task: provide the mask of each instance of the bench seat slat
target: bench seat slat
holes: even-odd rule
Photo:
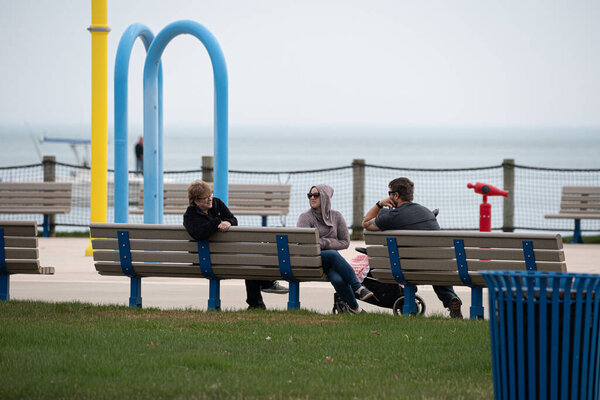
[[[133,267],[135,271],[139,276],[144,277],[158,276],[163,277],[202,277],[199,265],[170,264],[158,264],[146,263],[142,264],[133,262]],[[229,265],[214,265],[212,268],[215,275],[220,278],[229,279],[242,279],[246,276],[256,277],[256,279],[282,279],[278,268],[242,265],[237,266]],[[123,275],[121,267],[119,263],[104,262],[95,262],[96,270],[103,275]],[[313,268],[292,268],[292,272],[295,278],[299,280],[304,279],[312,279],[322,277],[322,270]]]
[[[243,242],[233,243],[219,242],[221,243],[210,242],[209,248],[211,253],[221,253],[234,252],[254,254],[277,254],[277,247],[275,243],[251,243]],[[148,240],[130,239],[130,250],[154,250],[177,251],[187,251],[197,253],[197,243],[192,241],[158,240]],[[297,244],[289,244],[289,249],[290,255],[295,255],[316,256],[320,255],[320,249],[319,245]],[[118,249],[118,239],[93,239],[92,244],[94,249]]]
[[[158,262],[181,263],[198,263],[198,253],[161,251],[131,251],[131,260],[134,262]],[[279,265],[278,257],[258,254],[229,254],[215,253],[210,256],[212,265],[224,264],[241,265],[275,266]],[[290,256],[290,266],[321,267],[321,261],[319,257]],[[108,251],[98,250],[94,252],[94,261],[120,261],[119,251]]]
[[[210,241],[221,242],[237,242],[249,240],[263,242],[276,242],[276,233],[288,234],[288,241],[291,243],[316,243],[317,233],[316,229],[310,228],[274,228],[267,227],[261,228],[239,227],[235,226],[230,228],[228,232],[224,233],[218,232],[210,237]],[[152,239],[175,240],[192,240],[192,239],[182,225],[153,225],[150,229],[147,224],[114,224],[90,223],[91,236],[95,238],[116,238],[119,230],[128,230],[130,239]]]
[[[405,272],[404,276],[408,283],[420,285],[463,285],[458,273],[448,272],[437,272],[433,273],[421,272]],[[383,283],[397,283],[389,271],[379,270],[370,271],[374,278]],[[485,281],[482,276],[476,273],[470,274],[473,284],[480,286],[485,286]]]
[[[447,259],[456,257],[454,248],[448,247],[405,247],[399,249],[398,253],[401,259],[420,258]],[[478,248],[465,248],[465,252],[468,258],[487,259],[514,260],[523,260],[523,249],[500,249]],[[552,250],[534,250],[535,259],[538,261],[565,261],[564,252]],[[372,257],[389,257],[387,246],[372,246],[368,248],[368,255]]]
[[[457,271],[457,263],[455,259],[400,259],[402,271],[409,270],[436,271]],[[467,259],[468,271],[485,270],[502,270],[525,269],[525,261],[485,260],[481,260]],[[538,271],[545,271],[566,272],[566,262],[554,262],[536,261]],[[383,258],[377,257],[369,259],[369,264],[372,269],[380,268],[385,269],[390,269],[390,263],[388,258]]]

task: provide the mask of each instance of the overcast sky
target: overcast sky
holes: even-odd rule
[[[600,126],[600,1],[458,1],[342,0],[338,1],[276,0],[212,0],[108,0],[108,71],[109,125],[113,120],[113,74],[115,54],[121,35],[130,23],[143,22],[156,34],[167,24],[180,19],[192,19],[204,25],[216,36],[225,54],[229,75],[230,124],[277,125],[295,124],[425,126],[487,126],[491,125]],[[89,126],[91,111],[91,35],[86,29],[91,23],[91,0],[0,0],[0,124],[72,124]],[[181,36],[172,41],[163,55],[165,106],[165,124],[213,124],[213,90],[209,59],[200,41],[190,36]],[[131,59],[129,103],[131,124],[142,125],[142,78],[145,50],[138,40]]]

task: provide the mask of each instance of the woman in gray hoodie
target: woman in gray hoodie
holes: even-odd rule
[[[373,296],[372,292],[362,285],[358,280],[353,269],[337,250],[349,248],[350,241],[347,225],[341,213],[331,209],[331,198],[333,194],[333,188],[325,184],[313,185],[307,195],[311,208],[300,215],[297,223],[297,227],[304,227],[317,228],[319,233],[322,263],[323,268],[335,290],[350,307],[353,313],[365,312],[358,306],[357,299],[365,300]]]

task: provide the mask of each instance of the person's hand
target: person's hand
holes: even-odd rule
[[[379,204],[384,207],[394,208],[395,206],[394,202],[393,201],[390,197],[387,197],[379,201]]]
[[[222,221],[218,226],[218,230],[222,232],[226,232],[231,226],[231,223],[227,221]]]

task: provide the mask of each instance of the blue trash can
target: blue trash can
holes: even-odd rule
[[[494,390],[494,399],[599,399],[600,361],[599,345],[600,275],[567,273],[551,273],[531,271],[481,271],[489,290],[490,331]]]

